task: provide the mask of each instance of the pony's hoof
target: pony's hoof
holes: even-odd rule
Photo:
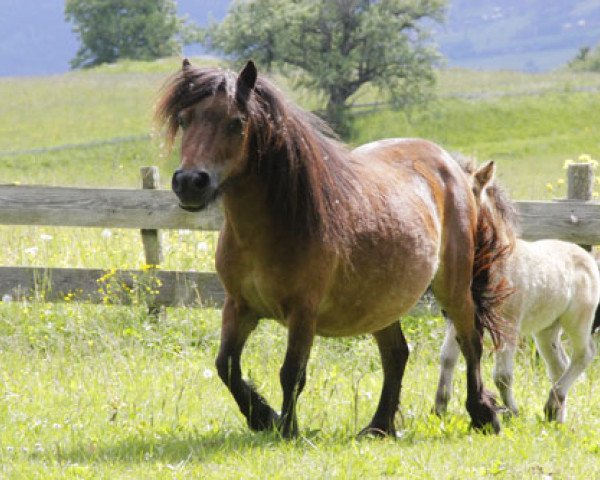
[[[258,431],[275,430],[280,420],[279,415],[275,411],[268,407],[261,411],[255,411],[248,419],[248,425],[250,429],[254,431]]]
[[[493,433],[498,434],[501,429],[497,414],[497,409],[495,398],[488,392],[484,392],[478,400],[475,403],[467,401],[467,409],[471,417],[471,428],[486,433]]]
[[[369,425],[361,430],[358,434],[358,438],[384,438],[388,437],[397,438],[397,433],[395,428],[387,428]]]
[[[296,438],[299,434],[299,430],[296,422],[285,422],[281,416],[277,424],[277,430],[283,439],[290,440]]]

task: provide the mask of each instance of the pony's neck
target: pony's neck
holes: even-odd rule
[[[257,175],[253,173],[249,173],[229,187],[222,195],[223,204],[226,222],[234,234],[237,241],[242,244],[257,243],[262,237],[264,232],[270,232],[277,228],[276,222],[270,213],[267,201],[267,195]]]

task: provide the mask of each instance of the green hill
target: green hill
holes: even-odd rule
[[[600,156],[600,75],[566,72],[535,74],[449,70],[441,72],[438,84],[438,99],[425,109],[407,114],[387,109],[362,112],[357,110],[350,142],[355,145],[379,138],[395,136],[418,136],[431,139],[451,150],[458,150],[482,159],[492,158],[498,160],[500,174],[516,198],[544,198],[558,194],[546,189],[545,185],[561,176],[563,160],[585,153]],[[166,78],[179,67],[179,60],[169,59],[151,63],[128,62],[89,71],[48,77],[0,80],[0,154],[2,161],[2,181],[9,182],[87,185],[136,186],[138,182],[138,166],[158,163],[164,176],[168,176],[177,163],[176,155],[164,155],[159,135],[153,135],[152,115],[153,105]],[[309,108],[318,108],[319,99],[305,90],[297,90],[278,77],[277,82],[300,104]],[[357,94],[356,104],[377,100],[375,93],[368,88]]]

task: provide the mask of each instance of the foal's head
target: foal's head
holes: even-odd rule
[[[204,209],[229,184],[236,178],[243,174],[246,168],[246,142],[249,126],[247,111],[247,100],[255,85],[258,71],[250,61],[238,76],[230,72],[218,69],[205,69],[192,67],[188,61],[184,60],[181,71],[171,80],[157,109],[157,115],[167,124],[169,140],[173,140],[178,131],[182,130],[181,149],[181,164],[172,177],[172,187],[183,208],[194,211]]]
[[[501,187],[494,180],[496,169],[494,161],[490,161],[475,169],[471,174],[471,181],[473,193],[478,204],[480,211],[484,211],[492,216],[494,222],[502,236],[504,242],[510,244],[514,243],[514,230],[516,226],[516,211],[514,206]]]

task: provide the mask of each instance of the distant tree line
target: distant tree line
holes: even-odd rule
[[[600,44],[593,48],[588,46],[580,48],[579,52],[577,54],[568,64],[569,68],[574,70],[585,71],[600,72]]]

